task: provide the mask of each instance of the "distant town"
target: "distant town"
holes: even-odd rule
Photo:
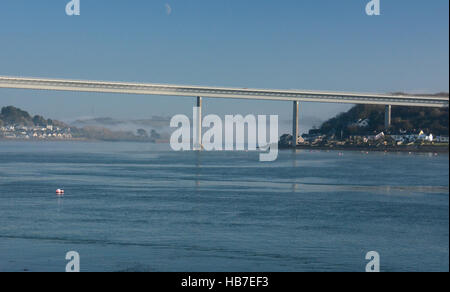
[[[449,117],[448,108],[441,109],[394,107],[392,113],[392,124],[389,128],[385,128],[384,121],[384,110],[382,106],[370,105],[356,105],[346,113],[342,113],[335,117],[325,122],[318,128],[311,129],[308,133],[297,138],[298,148],[329,149],[372,150],[388,151],[392,150],[405,151],[427,151],[448,152],[449,142]],[[293,148],[293,142],[292,135],[286,134],[280,138],[279,148]]]
[[[53,125],[46,125],[45,127],[35,126],[31,127],[15,125],[8,125],[0,127],[0,138],[9,139],[22,139],[26,140],[33,139],[38,139],[40,140],[49,139],[56,140],[54,139],[65,140],[69,140],[73,139],[70,128],[65,128],[53,127]]]
[[[80,128],[74,126],[70,126],[62,122],[56,120],[46,119],[38,115],[32,117],[29,113],[13,106],[2,107],[0,114],[0,140],[84,140],[116,141],[149,142],[164,142],[165,137],[159,134],[156,130],[152,129],[147,130],[143,129],[136,129],[136,131],[116,131],[100,126],[84,125]]]

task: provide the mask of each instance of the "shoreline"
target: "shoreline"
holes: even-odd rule
[[[61,139],[17,139],[19,138],[11,139],[4,139],[0,138],[0,142],[31,142],[29,143],[38,142],[108,142],[112,143],[119,142],[142,143],[157,144],[161,144],[163,143],[157,141],[137,140],[107,140],[95,139],[83,138]]]
[[[402,146],[384,146],[380,147],[360,146],[335,146],[331,147],[323,146],[297,145],[296,149],[301,150],[316,150],[342,151],[377,152],[400,152],[423,153],[432,153],[449,154],[449,146]],[[282,147],[284,148],[279,149],[292,149]]]
[[[296,150],[307,150],[330,151],[343,151],[366,152],[394,152],[427,153],[449,154],[449,146],[437,146],[427,145],[421,146],[417,145],[413,146],[382,146],[378,147],[372,146],[323,146],[297,145]],[[5,142],[28,142],[32,143],[39,142],[86,142],[84,143],[98,142],[115,143],[119,142],[126,143],[138,143],[161,144],[166,144],[161,142],[143,141],[119,140],[102,140],[81,138],[77,139],[64,139],[66,140],[59,139],[49,140],[27,139],[0,139],[0,143]],[[292,147],[279,147],[279,150],[292,150]]]

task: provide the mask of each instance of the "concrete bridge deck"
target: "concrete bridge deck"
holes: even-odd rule
[[[0,88],[32,89],[37,90],[51,90],[70,91],[93,92],[151,95],[182,96],[198,97],[197,96],[216,98],[231,98],[244,99],[267,100],[311,102],[338,103],[363,104],[373,104],[407,106],[436,107],[448,107],[449,103],[449,99],[444,97],[428,96],[417,96],[359,93],[347,92],[312,91],[294,90],[258,89],[194,86],[172,85],[145,83],[116,82],[94,81],[87,81],[56,79],[11,77],[4,77],[0,76]]]

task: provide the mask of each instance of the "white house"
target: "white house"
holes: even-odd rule
[[[422,131],[421,130],[417,138],[419,140],[427,141],[432,142],[433,140],[433,134],[426,135],[423,131]]]
[[[372,140],[377,141],[385,137],[385,136],[384,132],[382,132],[378,134],[374,136],[375,135],[368,136],[368,140]]]
[[[353,123],[352,125],[355,126],[362,128],[365,128],[369,126],[370,120],[368,119],[359,119],[359,120]]]

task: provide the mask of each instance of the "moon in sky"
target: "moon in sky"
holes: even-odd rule
[[[171,15],[172,11],[172,7],[167,3],[165,5],[167,15]]]

